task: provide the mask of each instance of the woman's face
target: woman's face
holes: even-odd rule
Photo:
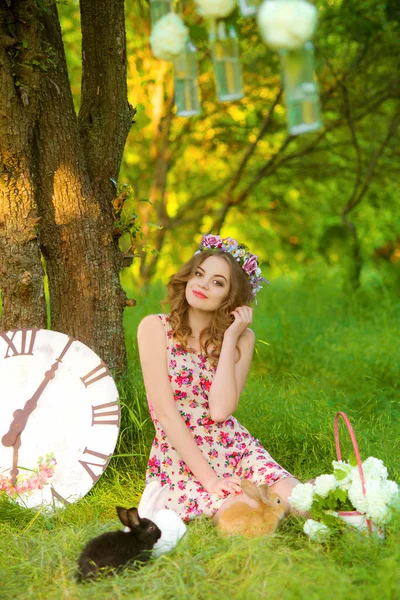
[[[206,311],[215,311],[228,296],[230,289],[231,274],[229,264],[222,258],[218,256],[208,256],[197,268],[192,278],[188,280],[185,291],[188,304],[193,308]]]

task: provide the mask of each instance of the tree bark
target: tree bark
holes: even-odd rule
[[[23,79],[18,72],[17,61],[30,61],[34,55],[40,51],[38,40],[38,25],[30,27],[25,24],[30,20],[37,21],[35,7],[22,5],[17,6],[14,15],[0,4],[0,288],[2,295],[2,316],[0,328],[6,330],[16,327],[46,327],[46,307],[44,295],[43,272],[37,234],[38,215],[35,197],[35,185],[31,177],[32,153],[30,144],[32,136],[32,123],[36,116],[37,106],[34,95],[40,83],[38,74],[27,70]],[[19,40],[24,40],[25,49]]]
[[[45,259],[49,280],[51,328],[71,335],[89,346],[104,359],[112,370],[123,371],[126,361],[122,318],[125,296],[119,284],[120,259],[113,233],[112,199],[115,193],[110,178],[117,178],[123,150],[134,110],[127,104],[126,83],[124,9],[122,0],[110,3],[105,0],[81,2],[84,40],[83,100],[79,124],[74,108],[55,1],[40,9],[34,0],[10,2],[7,18],[20,18],[16,13],[23,5],[31,7],[32,15],[26,26],[35,30],[41,47],[44,64],[41,69],[38,88],[32,92],[37,110],[31,114],[28,128],[30,132],[27,145],[15,149],[21,163],[30,162],[26,177],[32,192],[32,203],[40,219],[37,225],[39,248]],[[3,321],[19,328],[22,322],[9,309],[11,299],[6,287],[1,283],[4,302]],[[13,206],[28,195],[21,190],[13,202]],[[117,38],[114,52],[110,40]],[[9,75],[9,87],[15,86],[15,78],[11,83]],[[25,244],[24,255],[29,253]]]

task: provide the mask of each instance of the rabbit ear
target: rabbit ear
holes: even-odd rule
[[[169,495],[170,491],[169,485],[168,484],[159,488],[159,490],[155,492],[154,499],[154,510],[157,511],[166,508],[166,504],[168,495]]]
[[[123,508],[124,507],[117,506],[116,508],[118,516],[120,520],[123,525],[128,526],[128,520],[127,513],[127,509]]]
[[[156,479],[146,486],[141,497],[138,507],[139,514],[143,517],[147,518],[151,518],[156,510],[155,506],[156,500],[156,495],[160,488],[160,484]]]
[[[261,499],[265,504],[269,504],[271,500],[271,494],[269,486],[267,484],[263,484],[259,486],[258,487],[258,491]]]
[[[156,479],[146,486],[146,487],[143,493],[138,507],[139,513],[142,517],[150,518],[151,519],[157,511],[165,507],[166,497],[170,491],[168,484],[162,487]]]
[[[137,509],[135,508],[126,509],[122,507],[117,506],[116,509],[121,523],[130,529],[133,527],[138,526],[140,523]]]
[[[256,484],[246,479],[242,479],[244,480],[241,480],[241,487],[244,493],[249,497],[254,500],[258,502],[260,502],[260,494],[259,489]]]

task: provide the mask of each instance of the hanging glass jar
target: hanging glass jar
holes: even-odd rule
[[[173,11],[174,0],[150,0],[151,23],[153,27],[154,25],[160,18]]]
[[[240,12],[243,17],[254,16],[257,12],[258,8],[263,0],[239,0],[239,4]]]
[[[240,60],[239,43],[236,31],[233,25],[227,25],[224,20],[220,20],[211,22],[209,32],[209,39],[215,77],[217,94],[218,99],[223,102],[241,99],[244,95],[243,91],[242,72],[242,68]]]
[[[315,78],[314,69],[314,48],[312,43],[308,40],[302,48],[294,50],[280,49],[280,53],[285,94],[285,101],[287,112],[288,129],[290,134],[296,135],[313,131],[320,129],[322,126],[318,88]]]
[[[201,113],[200,104],[200,97],[198,81],[197,56],[197,49],[189,39],[185,47],[184,51],[176,57],[173,63],[174,69],[174,87],[175,103],[178,116],[183,116],[187,117],[197,115]]]

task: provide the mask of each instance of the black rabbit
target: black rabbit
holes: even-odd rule
[[[88,542],[78,560],[78,580],[94,579],[101,569],[110,572],[134,560],[145,562],[150,558],[153,546],[161,536],[161,532],[157,525],[148,519],[139,517],[137,508],[126,509],[118,506],[116,509],[120,520],[130,531],[121,530],[104,533]]]

